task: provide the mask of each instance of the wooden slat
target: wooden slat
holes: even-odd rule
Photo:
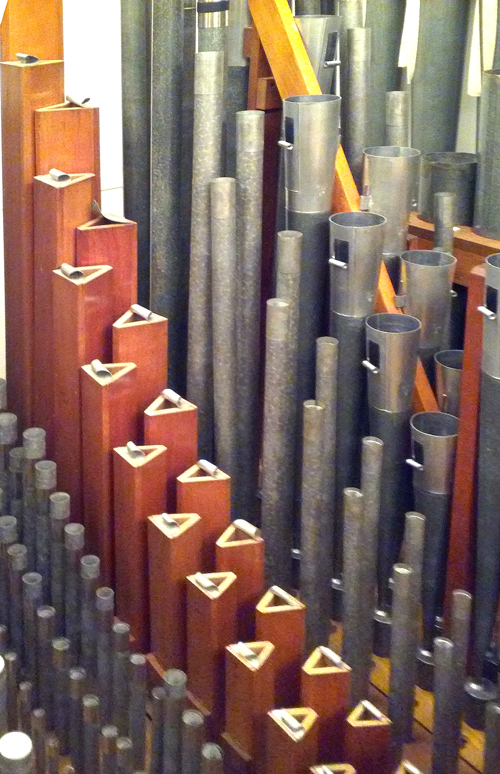
[[[5,62],[14,60],[18,52],[33,54],[40,59],[63,59],[63,17],[62,0],[42,0],[36,4],[31,0],[8,0],[6,8],[0,28],[2,58]]]

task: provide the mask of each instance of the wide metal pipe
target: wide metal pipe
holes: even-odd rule
[[[306,606],[306,651],[311,653],[318,645],[327,645],[330,627],[330,582],[332,575],[331,515],[327,512],[323,488],[324,476],[326,471],[324,451],[326,413],[324,406],[313,400],[303,402],[303,411],[301,505],[301,527],[300,596]]]
[[[458,417],[460,409],[462,373],[463,363],[463,350],[444,350],[434,354],[434,363],[436,382],[436,396],[440,410]]]
[[[363,625],[361,601],[361,565],[360,560],[363,535],[363,493],[358,489],[349,487],[344,490],[344,540],[343,605],[343,620],[342,659],[351,667],[350,692],[349,702],[351,707],[355,706],[360,700],[364,687],[365,668],[364,655],[360,647],[360,640],[359,633]]]
[[[212,297],[214,418],[215,459],[219,467],[231,476],[231,493],[233,514],[241,516],[239,509],[239,483],[243,472],[239,458],[237,378],[238,355],[236,332],[237,317],[238,283],[236,235],[236,180],[232,178],[217,178],[211,181]]]
[[[454,241],[454,194],[447,192],[439,192],[435,194],[434,211],[434,245],[433,249],[448,253],[453,253]]]
[[[375,146],[364,149],[363,188],[364,197],[363,208],[384,216],[387,220],[384,237],[384,258],[387,263],[391,256],[400,255],[406,248],[406,243],[409,215],[413,205],[413,196],[416,189],[420,151],[413,148],[394,146]]]
[[[409,96],[407,91],[387,91],[386,96],[385,133],[385,141],[387,145],[394,146],[407,147],[409,142]]]
[[[432,742],[432,774],[454,774],[457,770],[459,751],[459,740],[454,733],[450,733],[450,724],[456,713],[457,702],[460,703],[461,697],[457,688],[454,657],[454,645],[449,639],[438,637],[434,642],[435,663],[434,678],[434,716]]]
[[[321,92],[325,94],[337,93],[336,85],[338,80],[336,76],[339,60],[339,40],[342,21],[341,16],[321,15],[321,11],[309,11],[305,13],[299,13],[296,2],[295,20],[320,86]],[[316,0],[313,0],[317,8],[322,4]]]
[[[484,753],[483,774],[495,774],[498,770],[498,764],[500,760],[500,704],[492,702],[486,707],[485,742]]]
[[[400,763],[403,752],[403,746],[412,740],[412,729],[415,700],[416,666],[416,655],[418,639],[418,616],[419,600],[412,580],[413,570],[406,564],[395,564],[393,573],[392,628],[391,639],[389,701],[389,716],[392,722],[392,743],[395,763]]]
[[[346,76],[342,93],[342,115],[341,126],[342,144],[357,187],[360,191],[363,171],[363,153],[368,144],[369,106],[371,51],[371,29],[364,27],[347,29],[346,60],[343,65]]]
[[[162,0],[153,0],[151,7],[152,18],[151,39],[151,213],[150,236],[151,244],[150,309],[169,318],[169,355],[168,360],[169,386],[184,394],[185,380],[186,336],[188,298],[188,255],[182,250],[181,208],[183,204],[181,197],[182,117],[184,0],[172,0],[165,4]]]
[[[226,123],[225,174],[231,176],[236,176],[237,161],[238,131],[238,113],[245,110],[247,106],[249,65],[248,59],[243,56],[244,31],[251,23],[247,0],[232,0],[229,4],[227,60]]]
[[[474,211],[474,231],[483,236],[495,239],[500,238],[500,214],[496,205],[500,192],[500,141],[497,130],[497,117],[500,98],[500,69],[483,72],[482,77],[482,87],[480,105],[478,151],[479,160]]]
[[[375,314],[366,319],[366,358],[364,364],[368,371],[368,397],[371,433],[385,442],[382,469],[382,479],[384,483],[381,493],[379,531],[378,570],[378,607],[386,616],[390,608],[389,579],[398,556],[404,529],[404,517],[411,499],[411,478],[409,469],[405,462],[410,444],[410,431],[409,427],[411,396],[413,386],[421,324],[416,318],[407,315],[389,314]],[[386,652],[389,646],[387,642],[378,649]]]
[[[447,192],[455,194],[453,219],[455,225],[472,225],[473,221],[474,202],[478,164],[478,155],[470,153],[445,152],[441,153],[429,153],[422,156],[420,182],[419,211],[419,218],[434,223],[434,195],[439,192]]]
[[[451,254],[433,250],[416,250],[403,252],[401,258],[400,294],[405,311],[420,320],[422,326],[419,347],[419,355],[429,377],[434,381],[433,358],[435,353],[449,346],[452,290],[453,277],[457,261]]]
[[[223,76],[224,56],[222,52],[207,51],[196,54],[194,91],[195,95],[194,118],[192,200],[191,241],[189,288],[188,345],[187,376],[187,398],[198,407],[198,431],[200,455],[209,459],[213,457],[213,379],[211,266],[210,205],[210,182],[221,175],[221,146],[223,111]]]
[[[259,413],[260,396],[259,391],[261,292],[262,208],[262,181],[264,138],[264,112],[248,110],[236,113],[236,189],[238,270],[237,293],[237,388],[239,465],[241,470],[239,499],[241,514],[246,518],[253,519],[257,505],[259,450],[259,428],[255,418]]]
[[[332,95],[308,95],[286,98],[283,102],[283,131],[282,144],[285,148],[285,188],[287,229],[300,231],[303,235],[299,321],[298,394],[299,401],[307,400],[314,392],[314,344],[316,339],[326,332],[326,295],[328,268],[325,259],[328,248],[328,220],[331,210],[334,165],[339,139],[340,98]]]
[[[124,210],[126,217],[138,223],[138,299],[141,304],[148,304],[149,289],[150,235],[150,168],[151,113],[151,3],[146,0],[124,0],[121,4],[121,40],[122,98],[123,160],[124,186]]]
[[[267,301],[266,346],[262,462],[262,513],[261,520],[266,552],[265,565],[267,585],[278,584],[286,589],[291,587],[291,551],[293,543],[293,521],[295,439],[294,434],[295,426],[293,420],[296,405],[293,384],[288,369],[290,361],[290,302],[280,299],[272,299]]]

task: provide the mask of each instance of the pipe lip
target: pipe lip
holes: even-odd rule
[[[439,267],[452,266],[456,264],[457,260],[454,256],[449,253],[436,250],[416,250],[412,251],[406,251],[401,254],[401,260],[407,263],[415,265],[431,267]]]
[[[451,349],[449,350],[445,350],[435,353],[434,358],[435,362],[440,365],[449,369],[460,371],[463,369],[463,358],[464,354],[463,350],[455,349]]]
[[[286,97],[282,102],[289,103],[296,103],[294,102],[305,104],[316,103],[339,102],[342,97],[335,95],[319,94],[321,95],[298,95],[290,97]]]
[[[493,268],[500,268],[500,253],[496,253],[488,256],[487,257],[485,263],[490,266]]]
[[[330,223],[337,225],[346,227],[369,228],[376,228],[386,223],[387,220],[384,216],[374,213],[362,211],[352,211],[348,212],[342,212],[333,214],[329,218]]]
[[[458,417],[443,412],[433,411],[431,412],[420,412],[412,416],[410,422],[412,428],[424,435],[436,437],[453,437],[457,435],[458,431]]]
[[[461,166],[468,166],[471,164],[477,165],[478,161],[478,155],[473,153],[457,152],[431,152],[433,153],[428,153],[423,156],[424,161],[429,163],[434,166],[439,166],[441,165],[447,168]]]
[[[421,328],[421,324],[418,319],[409,315],[390,313],[376,313],[366,318],[366,327],[389,334],[401,335],[408,334],[412,334]]]
[[[408,147],[398,146],[372,146],[364,149],[364,154],[368,156],[392,158],[399,157],[415,157],[420,155],[420,150]]]

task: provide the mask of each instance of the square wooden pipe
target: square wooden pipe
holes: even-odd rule
[[[265,764],[263,771],[267,774],[308,774],[310,766],[317,762],[318,750],[318,733],[317,714],[309,707],[295,707],[291,708],[271,710],[267,715],[265,750]]]
[[[101,364],[96,362],[82,367],[80,375],[81,389],[83,504],[87,548],[101,558],[101,577],[104,584],[114,586],[114,528],[113,505],[113,448],[124,445],[133,435],[136,425],[136,409],[137,369],[134,363]]]
[[[391,730],[391,721],[370,702],[363,700],[352,711],[347,718],[345,727],[344,748],[344,759],[352,764],[358,774],[391,774],[390,752]]]
[[[210,720],[214,731],[222,730],[224,711],[225,669],[225,648],[236,641],[236,609],[237,605],[236,576],[231,572],[225,573],[197,573],[187,577],[187,665],[188,683],[192,698],[198,708],[206,715],[210,715]]]
[[[113,450],[115,553],[116,558],[115,567],[117,614],[129,623],[138,648],[144,652],[148,651],[150,636],[148,570],[147,522],[149,515],[164,511],[166,496],[166,485],[168,466],[167,450],[163,445],[137,447],[132,443]]]
[[[242,519],[238,519],[228,526],[216,542],[216,571],[231,571],[235,573],[238,579],[237,587],[238,603],[238,639],[245,641],[253,639],[255,635],[255,607],[264,590],[264,542],[259,529]]]
[[[39,58],[48,60],[63,59],[63,5],[62,0],[44,0],[43,6],[34,13],[32,0],[10,0],[5,6],[0,32],[2,44],[2,59],[7,60],[15,60],[17,52],[35,53]],[[63,99],[62,95],[56,101]]]
[[[422,774],[421,770],[408,761],[402,761],[395,774]]]
[[[151,618],[151,648],[154,655],[164,669],[174,668],[186,670],[187,648],[187,635],[186,610],[187,586],[186,577],[199,571],[201,564],[202,538],[203,534],[201,520],[198,514],[164,514],[149,516],[148,521],[148,545],[149,591]]]
[[[191,403],[170,390],[165,390],[146,409],[144,413],[144,443],[149,444],[162,443],[169,449],[169,472],[167,488],[167,510],[172,513],[176,511],[176,493],[177,477],[195,464],[198,458],[197,453],[198,442],[197,435],[197,407]]]
[[[340,763],[338,764],[322,764],[318,766],[314,766],[310,768],[310,774],[357,774],[356,770],[349,764]]]
[[[276,699],[277,706],[293,706],[297,704],[300,694],[300,682],[305,633],[305,605],[297,599],[277,586],[273,586],[264,595],[256,606],[256,635],[258,640],[270,641],[275,645],[276,679],[275,685]]]
[[[215,466],[211,466],[212,474],[200,467],[201,460],[177,477],[177,512],[194,512],[199,514],[202,520],[203,534],[203,552],[202,569],[207,572],[215,569],[215,542],[230,523],[230,477]]]
[[[345,721],[349,710],[349,697],[351,668],[343,662],[341,658],[327,647],[319,646],[313,652],[302,666],[301,677],[301,701],[305,706],[309,706],[315,710],[319,717],[319,751],[321,760],[342,760],[343,752],[343,733]]]
[[[114,307],[115,319],[121,317],[124,313],[135,301],[137,297],[137,223],[121,217],[119,222],[111,221],[107,216],[100,216],[79,225],[76,231],[76,265],[81,266],[96,265],[105,261],[114,267]]]

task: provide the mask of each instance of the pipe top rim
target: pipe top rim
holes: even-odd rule
[[[405,315],[396,313],[376,313],[366,318],[366,326],[374,330],[397,335],[412,334],[421,328],[421,324],[418,319],[409,315]]]
[[[487,256],[486,260],[486,264],[494,268],[500,268],[500,253],[496,253],[488,256]]]
[[[333,214],[329,217],[329,221],[333,224],[341,226],[351,227],[368,228],[377,227],[386,223],[387,220],[384,216],[374,213],[362,211],[348,211]]]
[[[436,250],[416,250],[412,251],[406,251],[401,254],[401,260],[407,263],[421,266],[436,267],[451,266],[456,264],[457,260],[454,256],[449,253],[443,252]]]
[[[363,149],[366,156],[393,158],[398,157],[415,157],[421,154],[420,150],[408,147],[398,146],[374,146]]]
[[[341,97],[336,95],[319,94],[317,95],[298,95],[290,97],[286,97],[283,101],[287,103],[300,103],[304,104],[313,103],[329,103],[341,101]]]
[[[435,353],[434,358],[435,362],[447,368],[459,371],[461,371],[463,367],[463,357],[464,353],[463,350],[455,349],[451,349],[449,350],[445,350]]]
[[[457,435],[458,431],[458,417],[447,413],[435,411],[429,412],[420,412],[412,416],[410,422],[412,428],[425,435],[437,437],[452,437]]]
[[[478,154],[462,152],[432,152],[424,155],[423,158],[430,163],[434,165],[442,165],[446,167],[465,166],[478,163]]]

